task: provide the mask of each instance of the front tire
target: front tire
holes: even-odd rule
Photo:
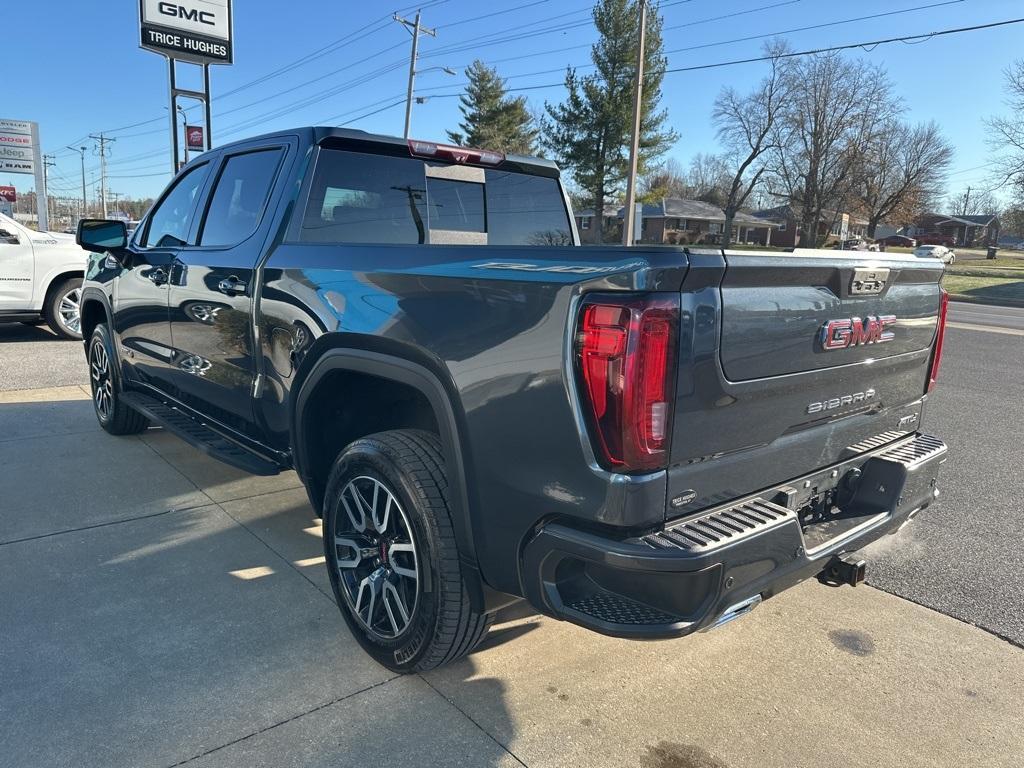
[[[71,278],[62,282],[50,291],[45,312],[46,323],[56,335],[66,339],[82,339],[80,307],[81,300],[82,278]]]
[[[88,357],[91,389],[94,411],[101,427],[111,435],[127,435],[140,433],[148,428],[148,420],[121,400],[120,395],[121,390],[117,360],[106,324],[101,324],[96,327],[90,340]]]
[[[437,435],[419,430],[397,430],[373,434],[350,444],[334,462],[325,494],[323,518],[323,535],[327,565],[335,598],[350,629],[363,648],[383,666],[400,673],[425,671],[453,661],[469,653],[484,637],[494,616],[472,610],[454,533],[445,464]]]

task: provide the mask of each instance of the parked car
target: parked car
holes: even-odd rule
[[[917,241],[913,238],[901,235],[891,235],[876,241],[879,244],[888,247],[904,247],[913,248],[917,246]]]
[[[939,234],[917,234],[916,239],[918,245],[940,245],[951,248],[955,245],[955,241],[953,237]]]
[[[129,240],[122,222],[84,221],[78,239],[91,252],[82,311],[95,414],[104,431],[125,436],[157,423],[226,463],[264,476],[295,468],[321,521],[327,569],[341,614],[364,649],[393,671],[426,670],[462,657],[482,640],[497,609],[524,597],[536,611],[606,634],[629,638],[677,637],[730,622],[790,585],[815,575],[853,585],[865,577],[856,549],[898,529],[934,502],[946,445],[918,430],[941,360],[946,304],[939,264],[898,255],[799,251],[794,259],[768,253],[670,247],[581,247],[557,167],[549,160],[380,136],[339,128],[302,128],[217,147],[184,166]]]
[[[954,264],[956,259],[955,252],[951,249],[941,245],[920,245],[914,250],[913,255],[919,258],[937,258],[946,264]]]
[[[878,251],[878,246],[874,242],[870,242],[860,237],[857,237],[837,242],[833,247],[834,250],[869,251]]]
[[[44,322],[59,336],[71,339],[81,339],[79,310],[81,289],[88,253],[76,244],[73,237],[60,233],[35,231],[23,226],[10,217],[0,214],[0,322],[20,321],[29,324]]]

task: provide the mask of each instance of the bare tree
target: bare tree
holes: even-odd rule
[[[946,203],[952,216],[968,216],[994,214],[998,211],[999,205],[991,191],[967,186],[960,194],[951,195]]]
[[[686,182],[689,189],[688,197],[722,207],[724,206],[732,176],[729,166],[724,157],[720,155],[705,153],[698,153],[692,159],[686,175]]]
[[[766,53],[772,56],[769,75],[763,79],[756,89],[742,96],[732,87],[723,88],[714,104],[713,119],[718,129],[718,136],[725,148],[725,156],[732,172],[725,196],[724,211],[723,245],[727,246],[731,243],[735,216],[759,183],[766,169],[764,157],[769,150],[776,148],[775,142],[779,134],[775,130],[776,122],[788,96],[789,81],[783,75],[782,63],[778,57],[788,50],[783,42],[766,45]]]
[[[684,170],[676,160],[669,159],[643,176],[640,180],[639,187],[639,198],[642,202],[653,203],[660,201],[663,197],[677,197],[684,198],[690,196],[692,190],[686,179]]]
[[[953,155],[953,148],[943,136],[935,123],[910,126],[894,118],[880,122],[862,157],[858,174],[858,206],[868,219],[868,236],[873,238],[879,222],[889,219],[906,225],[938,198]]]
[[[1005,71],[1007,94],[1006,103],[1009,108],[1009,115],[988,119],[987,124],[989,135],[989,144],[996,153],[995,164],[998,186],[1012,185],[1017,195],[1024,200],[1024,59],[1017,61]]]
[[[857,174],[862,158],[881,124],[893,114],[889,82],[883,70],[859,61],[846,61],[837,52],[788,60],[784,68],[788,98],[777,121],[770,166],[773,186],[799,208],[800,247],[815,247],[823,210],[828,206],[838,209],[849,203],[856,195]]]

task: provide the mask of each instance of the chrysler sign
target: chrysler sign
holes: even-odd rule
[[[233,59],[232,35],[231,0],[140,0],[140,47],[176,59],[201,64],[231,64]]]

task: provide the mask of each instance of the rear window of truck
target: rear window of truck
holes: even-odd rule
[[[442,165],[411,157],[407,158],[331,149],[320,151],[300,229],[300,241],[326,243],[393,244],[452,243],[526,246],[539,245],[572,246],[571,228],[559,183],[553,178],[495,169]]]

